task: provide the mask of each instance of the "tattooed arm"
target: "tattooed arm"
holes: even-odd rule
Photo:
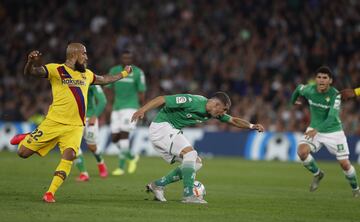
[[[132,72],[132,67],[130,66],[125,66],[125,68],[121,73],[114,75],[109,75],[109,74],[101,76],[97,75],[95,75],[95,82],[94,80],[93,84],[98,85],[105,85],[116,81],[126,77]]]
[[[38,51],[33,51],[29,53],[27,62],[26,63],[24,69],[24,75],[30,75],[43,78],[46,78],[48,74],[46,70],[43,66],[39,66],[38,67],[41,55],[42,54]],[[36,64],[37,66],[35,66]]]

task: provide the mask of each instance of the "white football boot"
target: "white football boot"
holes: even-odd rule
[[[205,204],[209,203],[202,198],[203,197],[198,197],[194,195],[186,197],[183,197],[182,202],[182,203],[186,203],[201,204]]]
[[[159,201],[163,202],[167,201],[164,195],[164,188],[163,186],[159,186],[155,185],[155,183],[153,182],[146,185],[146,192],[152,192],[154,195],[154,199]]]
[[[315,191],[319,186],[320,181],[322,180],[324,176],[324,172],[322,171],[320,171],[319,174],[313,177],[313,180],[310,186],[310,190],[309,188],[310,192],[311,192]]]
[[[359,198],[360,196],[360,189],[358,188],[353,190],[352,191],[353,197],[355,198]]]

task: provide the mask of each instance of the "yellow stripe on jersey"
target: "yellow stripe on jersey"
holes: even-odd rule
[[[49,80],[52,88],[53,101],[49,108],[49,110],[46,118],[47,118],[60,123],[70,125],[84,125],[85,121],[85,117],[87,104],[87,97],[89,85],[93,82],[95,77],[92,71],[88,70],[88,69],[83,73],[71,69],[64,64],[58,64],[52,63],[44,66],[47,71]]]

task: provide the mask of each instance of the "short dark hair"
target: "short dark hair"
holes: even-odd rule
[[[211,97],[212,98],[218,99],[219,100],[226,106],[230,108],[231,106],[231,101],[228,95],[224,92],[218,92],[214,93]]]
[[[315,75],[317,75],[319,73],[323,73],[328,75],[330,77],[328,78],[333,78],[333,74],[331,70],[328,66],[323,66],[319,67],[316,71]]]

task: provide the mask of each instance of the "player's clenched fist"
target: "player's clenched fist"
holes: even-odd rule
[[[31,62],[36,60],[39,59],[40,56],[42,55],[39,51],[35,50],[36,51],[31,51],[28,56],[28,60]]]
[[[125,66],[124,70],[121,72],[122,76],[122,78],[126,78],[132,71],[132,67],[130,65],[126,65],[128,66]]]
[[[125,71],[129,73],[129,75],[132,71],[132,66],[131,65],[127,65],[126,67],[125,65]]]
[[[259,132],[263,132],[264,131],[264,127],[260,124],[253,124],[251,128],[252,129],[257,130]]]

